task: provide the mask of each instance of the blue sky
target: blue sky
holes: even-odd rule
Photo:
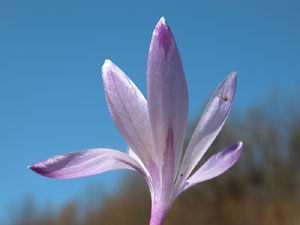
[[[90,185],[98,185],[100,191],[118,187],[117,181],[125,173],[121,172],[111,172],[96,176],[71,180],[55,180],[38,176],[25,167],[34,162],[62,153],[98,147],[108,147],[125,151],[126,145],[111,120],[105,100],[101,75],[101,68],[105,59],[110,59],[128,74],[145,95],[145,75],[147,55],[153,29],[160,17],[164,16],[171,27],[181,54],[188,84],[190,100],[190,118],[196,115],[224,77],[232,71],[238,71],[238,85],[234,104],[234,108],[241,112],[255,104],[263,102],[275,87],[287,98],[294,98],[300,85],[300,1],[265,1],[252,0],[238,1],[173,1],[92,1],[60,1],[16,0],[8,1],[0,0],[0,98],[1,102],[0,119],[0,167],[1,188],[0,195],[0,219],[7,219],[10,210],[22,200],[25,195],[33,195],[40,205],[51,204],[58,206],[74,197],[80,197]]]

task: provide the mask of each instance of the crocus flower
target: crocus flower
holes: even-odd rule
[[[128,145],[127,154],[120,151],[103,148],[93,149],[69,153],[56,156],[31,165],[28,167],[40,175],[52,178],[61,179],[75,178],[97,174],[116,169],[126,169],[138,171],[145,179],[150,189],[152,204],[150,225],[162,225],[174,201],[180,193],[199,183],[213,178],[223,173],[237,161],[242,151],[242,143],[238,142],[216,154],[210,157],[195,173],[191,173],[199,161],[217,136],[224,124],[232,105],[236,84],[236,73],[234,72],[228,75],[215,91],[197,125],[186,150],[182,151],[185,137],[188,113],[188,94],[185,76],[180,56],[172,33],[164,18],[161,18],[154,30],[150,46],[147,64],[147,100],[125,73],[109,60],[105,61],[102,72],[105,93],[109,109],[113,120]]]

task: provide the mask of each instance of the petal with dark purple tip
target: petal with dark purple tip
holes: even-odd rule
[[[163,151],[172,151],[174,156],[173,173],[170,179],[173,179],[178,167],[182,153],[182,149],[186,128],[188,109],[188,95],[185,77],[180,56],[172,33],[164,18],[161,18],[154,30],[150,47],[147,64],[147,92],[149,116],[152,130],[159,167],[162,168],[165,153]],[[172,149],[166,147],[166,142],[170,142],[170,126],[172,131]],[[169,159],[168,163],[172,163],[171,159]]]
[[[227,118],[232,105],[233,100],[236,86],[236,74],[237,73],[233,72],[226,77],[223,82],[219,85],[214,94],[210,100],[203,114],[198,123],[190,141],[188,147],[184,156],[180,173],[184,175],[185,178],[188,177],[191,172],[205,153],[217,136],[222,128]]]
[[[115,150],[107,149],[89,149],[91,150],[86,150],[58,155],[31,165],[28,167],[33,171],[43,176],[59,179],[65,179],[81,177],[93,175],[101,173],[108,171],[119,169],[124,169],[135,170],[146,176],[143,170],[137,162],[132,158],[124,153]]]
[[[187,181],[187,184],[184,189],[185,190],[197,184],[202,182],[213,178],[223,173],[235,164],[239,158],[242,151],[243,146],[242,142],[239,142],[235,144],[210,157]]]

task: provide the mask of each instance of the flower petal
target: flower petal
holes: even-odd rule
[[[216,137],[222,128],[226,120],[232,105],[233,100],[235,91],[236,83],[236,72],[231,72],[218,87],[209,102],[200,120],[199,121],[190,141],[182,162],[182,166],[180,170],[180,174],[182,174],[182,180],[189,176],[191,172],[205,153]]]
[[[150,177],[150,174],[148,170],[144,164],[141,160],[136,154],[129,146],[127,149],[127,154],[135,160],[137,161],[140,166],[140,168],[141,166],[147,175],[148,176]]]
[[[130,147],[142,161],[146,165],[150,163],[154,157],[153,150],[153,142],[146,100],[142,94],[132,81],[126,76],[126,74],[110,61],[106,60],[103,66],[102,70],[104,86],[107,101],[112,118],[121,134]]]
[[[187,183],[183,190],[185,190],[199,183],[213,178],[223,173],[227,170],[234,165],[239,158],[242,150],[243,145],[242,142],[239,142],[235,144],[210,157],[190,178],[186,181]]]
[[[148,106],[149,114],[153,137],[157,153],[158,165],[163,171],[161,172],[166,175],[166,179],[168,179],[168,183],[172,183],[177,172],[182,154],[182,149],[185,135],[188,111],[188,95],[185,77],[180,56],[172,33],[164,18],[161,18],[154,30],[150,47],[147,64],[147,88]]]
[[[52,178],[60,179],[64,179],[81,177],[93,175],[101,173],[112,170],[120,169],[124,169],[135,170],[139,172],[145,176],[143,169],[140,166],[133,158],[122,152],[114,150],[108,149],[89,149],[91,150],[86,150],[58,155],[42,161],[36,163],[29,166],[29,168],[40,175]]]

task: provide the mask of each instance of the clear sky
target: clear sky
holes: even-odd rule
[[[126,145],[111,120],[105,99],[101,75],[101,68],[105,59],[110,59],[129,75],[145,95],[145,75],[147,55],[153,29],[160,17],[164,16],[172,30],[180,50],[188,84],[190,100],[190,118],[196,115],[221,81],[231,71],[238,71],[238,85],[234,105],[235,109],[242,111],[264,100],[273,88],[277,88],[288,98],[293,97],[300,85],[300,4],[298,0],[269,0],[177,1],[173,0],[159,1],[80,1],[0,0],[0,153],[0,218],[7,218],[8,213],[28,194],[33,195],[41,206],[49,202],[57,207],[75,196],[80,196],[89,185],[95,184],[104,189],[119,187],[116,182],[125,173],[112,172],[90,177],[71,180],[55,180],[39,176],[26,168],[27,165],[58,154],[97,147],[107,147],[125,151]]]

